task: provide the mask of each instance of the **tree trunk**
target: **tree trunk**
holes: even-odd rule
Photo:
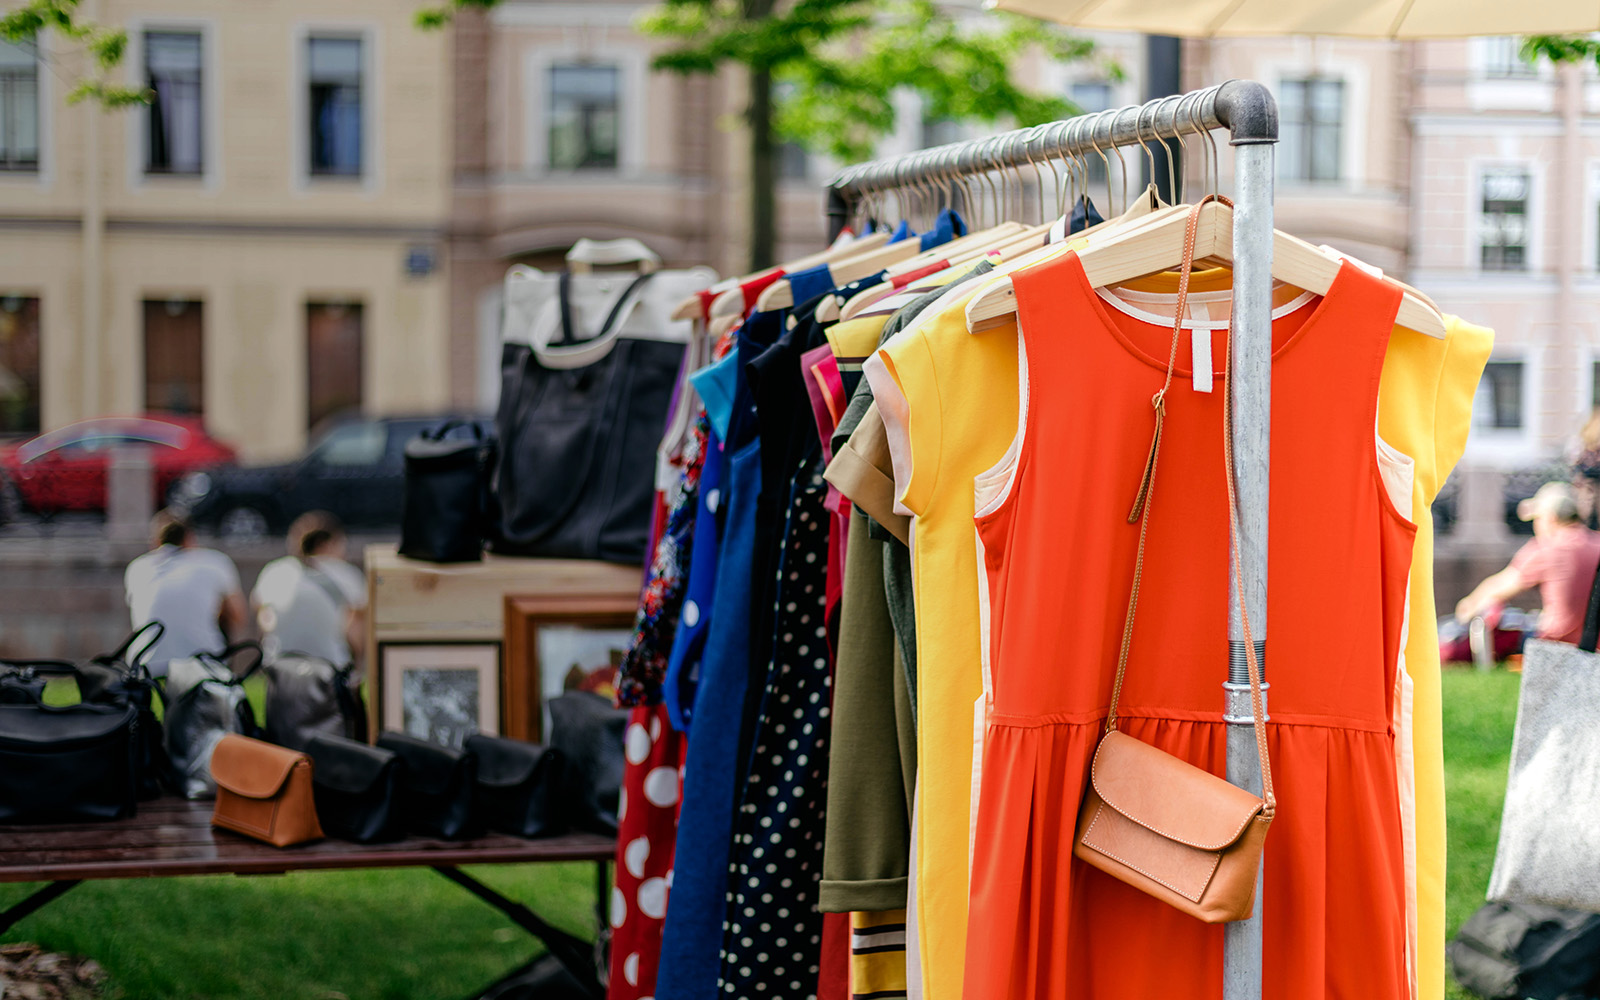
[[[770,66],[751,66],[749,80],[750,94],[746,113],[751,142],[750,185],[750,266],[753,271],[771,267],[775,261],[776,237],[776,198],[777,168],[772,120],[772,74]],[[747,21],[759,22],[771,16],[777,0],[741,0],[742,14]]]
[[[753,271],[769,268],[775,263],[777,162],[772,125],[772,81],[770,69],[754,69],[750,75],[750,98],[747,115],[751,141],[750,266]]]

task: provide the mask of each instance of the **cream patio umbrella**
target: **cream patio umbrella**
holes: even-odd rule
[[[1569,34],[1600,30],[1600,5],[1591,0],[1324,0],[988,0],[992,6],[1087,30],[1112,30],[1195,37],[1232,36],[1332,35],[1374,38],[1416,39],[1488,35]]]

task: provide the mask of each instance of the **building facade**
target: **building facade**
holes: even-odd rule
[[[40,51],[0,47],[0,405],[0,434],[27,434],[91,416],[158,410],[202,415],[210,432],[239,446],[245,459],[276,459],[297,452],[319,419],[353,407],[372,413],[433,412],[450,405],[446,236],[451,203],[452,49],[449,32],[419,32],[408,4],[347,0],[335,12],[311,0],[219,5],[201,0],[102,0],[92,17],[128,29],[129,48],[118,74],[155,95],[150,106],[114,111],[66,101],[66,91],[83,72],[82,58],[55,37],[41,38]]]
[[[1189,42],[1185,49],[1187,83],[1193,87],[1235,76],[1263,81],[1277,94],[1281,117],[1276,211],[1279,228],[1354,254],[1408,281],[1434,299],[1442,310],[1495,329],[1496,347],[1479,389],[1465,463],[1515,469],[1559,460],[1571,450],[1580,427],[1600,401],[1600,85],[1593,66],[1531,65],[1520,59],[1518,38],[1485,38],[1415,43],[1370,42],[1319,38]]]
[[[455,178],[450,240],[453,398],[461,405],[492,407],[498,387],[500,283],[512,263],[559,270],[565,250],[578,238],[639,238],[670,266],[709,264],[725,275],[744,273],[748,259],[748,134],[742,123],[743,77],[734,69],[712,77],[684,77],[652,70],[651,61],[664,44],[639,33],[633,23],[650,4],[628,0],[504,0],[487,15],[460,14],[456,20]],[[1143,40],[1132,33],[1096,36],[1105,57],[1123,67],[1124,79],[1112,81],[1102,61],[1062,67],[1031,58],[1015,69],[1021,81],[1097,108],[1137,99],[1141,92]],[[813,253],[826,242],[823,185],[839,164],[790,145],[781,149],[777,212],[778,260]],[[880,154],[893,155],[989,130],[925,121],[913,94],[897,95],[897,129],[880,143]]]

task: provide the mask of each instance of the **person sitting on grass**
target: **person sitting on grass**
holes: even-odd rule
[[[170,660],[221,650],[232,636],[241,635],[247,614],[238,572],[232,560],[222,552],[196,546],[192,529],[184,519],[164,510],[153,519],[153,550],[134,559],[125,570],[125,590],[133,627],[138,629],[154,619],[166,627],[161,637],[152,648],[148,664],[154,676],[165,676]]]
[[[1523,591],[1539,587],[1542,609],[1539,621],[1539,638],[1576,644],[1581,636],[1589,597],[1600,562],[1600,534],[1584,526],[1571,486],[1553,481],[1542,486],[1534,496],[1518,504],[1518,517],[1533,524],[1534,537],[1518,551],[1506,568],[1485,579],[1456,606],[1456,620],[1466,623],[1500,606]]]

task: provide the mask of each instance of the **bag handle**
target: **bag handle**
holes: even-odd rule
[[[1105,730],[1108,734],[1116,729],[1117,709],[1125,676],[1142,576],[1155,477],[1165,415],[1165,397],[1172,382],[1192,269],[1200,209],[1208,202],[1214,200],[1231,207],[1231,200],[1219,195],[1209,195],[1190,210],[1186,230],[1171,344],[1164,383],[1150,401],[1155,415],[1155,426],[1149,453],[1128,522],[1140,524],[1135,571],[1130,591],[1113,690]],[[1276,804],[1264,727],[1259,668],[1252,633],[1243,603],[1242,583],[1240,579],[1241,615],[1250,670],[1255,732],[1263,780],[1265,806],[1262,815],[1270,821],[1275,813]],[[1225,353],[1223,406],[1224,412],[1225,464],[1229,506],[1230,538],[1238,562],[1237,517],[1232,455],[1231,416],[1227,379],[1231,364],[1232,331],[1230,326],[1228,342],[1229,353]]]
[[[571,303],[571,288],[572,272],[564,270],[558,277],[558,297],[561,330],[560,339],[553,346],[571,347],[580,344],[587,346],[597,346],[615,336],[625,318],[624,309],[637,303],[635,292],[654,275],[650,271],[636,276],[613,303],[599,332],[592,337],[579,339],[575,334]]]
[[[457,418],[451,418],[434,427],[425,430],[419,435],[430,441],[440,441],[445,439],[449,432],[459,427],[465,426],[471,428],[473,440],[481,444],[484,440],[484,434],[480,421]]]
[[[127,636],[121,645],[111,653],[97,658],[103,662],[123,662],[136,671],[145,670],[155,646],[165,634],[166,626],[158,620],[151,620]],[[129,660],[129,654],[134,645],[148,633],[153,631],[154,634],[146,645],[141,648],[138,657]]]
[[[233,676],[225,682],[232,685],[240,685],[260,670],[263,664],[264,654],[260,643],[254,640],[243,640],[226,645],[221,651],[200,653],[199,656],[225,666]],[[235,656],[245,652],[254,653],[253,659],[248,667],[241,673],[234,673],[231,662]]]
[[[1593,653],[1600,644],[1600,565],[1597,565],[1596,575],[1592,583],[1582,632],[1578,646],[1583,651]]]

